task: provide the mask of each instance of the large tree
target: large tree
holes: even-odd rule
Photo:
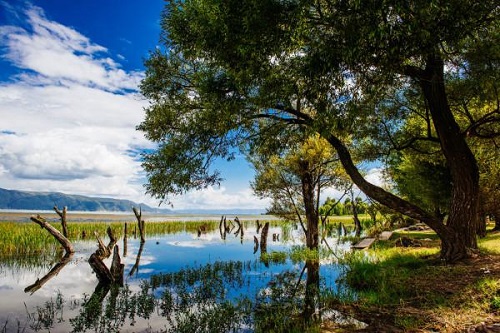
[[[155,51],[147,61],[147,72],[141,90],[152,103],[140,128],[148,138],[159,143],[159,150],[145,156],[144,166],[149,175],[148,192],[164,199],[170,194],[215,184],[220,181],[219,173],[211,172],[210,165],[215,157],[233,158],[235,147],[251,150],[265,143],[268,138],[282,138],[284,148],[290,135],[297,132],[318,133],[332,145],[353,182],[370,197],[395,210],[426,223],[437,232],[442,241],[441,257],[449,261],[461,260],[477,247],[475,230],[478,210],[479,180],[477,164],[450,108],[446,87],[445,66],[473,47],[489,33],[498,20],[499,8],[494,0],[359,1],[355,0],[312,1],[244,0],[175,0],[167,3],[162,20],[164,51]],[[352,153],[342,138],[352,133],[355,137],[354,143],[369,140],[376,130],[377,106],[391,91],[395,94],[411,85],[416,85],[428,108],[431,122],[452,180],[448,223],[431,212],[366,181],[353,161]]]

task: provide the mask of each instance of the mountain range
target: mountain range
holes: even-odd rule
[[[52,210],[55,204],[60,208],[67,206],[69,211],[95,211],[122,212],[131,211],[132,207],[141,207],[143,212],[158,213],[169,213],[171,210],[154,208],[142,203],[137,203],[127,200],[108,198],[91,197],[79,195],[72,195],[56,192],[34,192],[11,190],[0,188],[0,209],[17,210]]]

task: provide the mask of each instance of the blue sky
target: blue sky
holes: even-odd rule
[[[144,74],[143,60],[158,44],[160,33],[159,19],[164,0],[72,0],[0,1],[0,187],[19,190],[42,191],[56,191],[75,194],[121,198],[156,205],[157,201],[144,195],[145,177],[137,157],[141,150],[154,148],[135,128],[143,119],[143,108],[148,102],[138,93],[137,86]],[[222,186],[173,198],[174,209],[207,209],[264,208],[268,203],[253,197],[249,184],[254,174],[243,157],[229,163],[220,162],[216,165],[226,179]]]

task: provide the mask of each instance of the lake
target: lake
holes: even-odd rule
[[[0,332],[204,332],[287,332],[300,321],[306,323],[320,315],[320,294],[344,292],[336,285],[343,268],[336,264],[335,255],[325,255],[326,247],[322,249],[320,257],[297,258],[289,254],[304,252],[304,237],[302,229],[294,224],[271,221],[264,245],[263,238],[263,223],[260,227],[249,218],[241,222],[244,228],[238,230],[236,222],[228,233],[218,229],[194,231],[178,230],[171,233],[148,236],[144,244],[129,233],[128,237],[118,239],[116,244],[124,267],[124,286],[101,284],[87,261],[97,247],[96,238],[74,241],[75,253],[61,262],[62,254],[17,258],[0,258]],[[349,244],[339,244],[336,234],[332,233],[326,239],[330,247],[339,253],[349,250]],[[103,261],[108,267],[112,264],[110,257]],[[102,237],[106,244],[110,239]],[[58,273],[50,277],[50,271]]]

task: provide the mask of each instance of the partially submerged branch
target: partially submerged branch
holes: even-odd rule
[[[56,229],[47,222],[44,218],[39,215],[35,216],[31,216],[30,220],[38,224],[44,229],[45,229],[62,245],[66,252],[67,253],[73,253],[75,252],[73,246],[69,240],[62,234]]]

